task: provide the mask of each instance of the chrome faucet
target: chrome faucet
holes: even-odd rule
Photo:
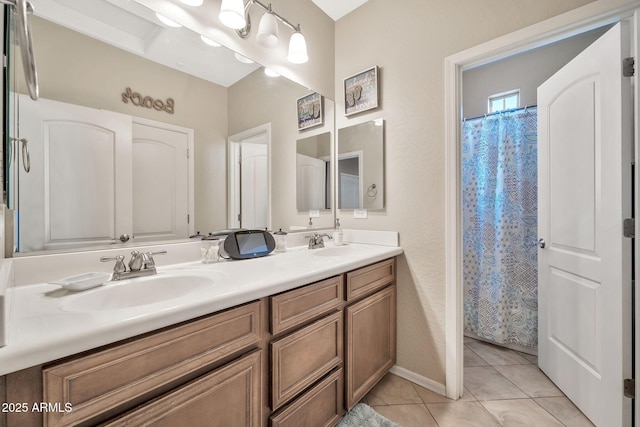
[[[152,275],[157,273],[153,256],[167,253],[166,251],[148,252],[140,252],[135,250],[131,252],[131,258],[128,263],[129,271],[125,265],[123,255],[118,255],[114,257],[101,257],[100,262],[116,261],[111,278],[112,281],[121,280],[138,277]]]
[[[309,249],[324,248],[324,241],[323,237],[328,237],[329,239],[333,239],[330,235],[325,233],[321,234],[317,233],[313,233],[309,238],[309,242],[308,247]]]

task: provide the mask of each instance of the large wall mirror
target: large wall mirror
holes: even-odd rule
[[[175,28],[160,21],[154,12],[131,0],[32,0],[35,11],[31,23],[42,98],[35,102],[28,98],[18,51],[10,50],[9,140],[5,143],[5,187],[8,206],[15,210],[15,234],[17,255],[52,250],[63,251],[184,239],[198,232],[204,234],[233,226],[248,228],[290,229],[307,224],[307,214],[298,213],[295,195],[296,147],[301,134],[297,129],[296,100],[312,91],[282,77],[268,77],[262,66],[241,57],[186,28]],[[234,167],[234,149],[265,152],[254,156],[251,180],[267,184],[252,189],[228,187],[228,173],[243,173],[243,166]],[[229,208],[236,191],[254,194],[255,221]],[[333,101],[325,98],[325,122],[316,130],[328,136],[328,144],[333,145],[334,114]],[[329,204],[315,224],[328,227],[334,223]],[[28,149],[29,172],[22,151]],[[249,210],[249,201],[241,204]]]
[[[371,210],[380,210],[384,208],[384,119],[377,119],[346,127],[338,130],[337,178],[338,208],[342,210],[362,209]]]

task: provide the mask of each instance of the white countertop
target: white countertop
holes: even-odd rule
[[[343,255],[337,256],[328,251],[326,257],[320,254],[321,249],[296,248],[284,253],[272,254],[264,258],[203,264],[199,261],[160,267],[156,278],[185,275],[212,278],[214,283],[198,287],[182,296],[167,300],[150,295],[150,300],[159,298],[159,302],[117,309],[87,310],[73,301],[109,286],[127,286],[126,282],[109,282],[100,287],[80,292],[69,292],[61,289],[59,285],[37,284],[6,289],[11,301],[7,345],[0,348],[0,376],[12,372],[51,361],[234,306],[308,284],[401,254],[401,247],[349,243]]]

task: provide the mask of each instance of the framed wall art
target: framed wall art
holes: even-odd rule
[[[369,110],[378,107],[378,67],[374,66],[353,76],[344,79],[344,94],[345,116],[347,116]]]
[[[323,97],[315,92],[313,93],[297,99],[297,104],[298,130],[303,130],[315,126],[323,124]]]

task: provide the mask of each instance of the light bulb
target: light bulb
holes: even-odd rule
[[[222,0],[220,11],[218,16],[220,21],[227,27],[235,30],[245,28],[246,24],[243,0]]]
[[[306,63],[308,60],[306,41],[303,35],[297,30],[291,37],[289,45],[289,49],[287,59],[289,62],[297,64]]]

